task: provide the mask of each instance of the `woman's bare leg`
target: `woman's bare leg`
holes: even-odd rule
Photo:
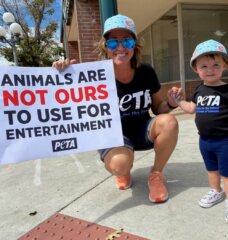
[[[173,115],[169,114],[162,114],[158,116],[157,116],[154,121],[151,127],[151,132],[150,132],[152,140],[154,143],[155,157],[154,162],[153,171],[157,171],[162,172],[163,169],[170,157],[174,150],[177,143],[178,135],[178,123],[176,119]]]
[[[116,176],[115,181],[117,186],[120,190],[124,190],[130,187],[132,183],[131,175],[130,172],[133,166],[134,156],[134,152],[130,149],[126,147],[118,147],[110,150],[106,155],[104,159],[105,167],[109,172],[115,176]]]
[[[168,198],[168,192],[166,187],[164,183],[162,172],[166,164],[175,148],[177,142],[178,136],[178,124],[176,119],[173,115],[167,114],[161,114],[155,118],[151,128],[150,134],[151,138],[154,143],[155,157],[153,166],[150,173],[148,183],[149,181],[149,198],[151,202],[165,202]]]

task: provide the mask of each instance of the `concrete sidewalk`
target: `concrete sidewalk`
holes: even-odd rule
[[[192,116],[177,113],[180,127],[179,140],[175,151],[165,169],[164,173],[170,195],[170,199],[165,204],[152,204],[148,198],[147,177],[154,158],[154,151],[136,152],[136,159],[132,173],[134,184],[132,188],[125,191],[118,191],[114,184],[114,179],[105,169],[96,152],[83,153],[59,158],[31,161],[13,165],[5,165],[0,167],[0,182],[1,186],[0,197],[0,240],[15,240],[57,212],[116,229],[122,229],[126,232],[153,240],[185,240],[228,239],[228,225],[224,219],[224,202],[209,209],[203,209],[198,206],[197,200],[209,190],[206,172],[198,148],[198,136]]]

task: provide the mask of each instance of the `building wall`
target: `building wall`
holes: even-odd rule
[[[68,47],[65,46],[66,52],[66,57],[69,57],[71,59],[76,59],[78,63],[83,62],[93,61],[97,59],[97,55],[94,53],[95,45],[99,40],[101,36],[100,16],[99,9],[99,0],[68,0],[63,2],[66,4],[67,2],[72,8],[68,11],[71,14],[67,16],[67,25],[64,32],[65,36],[68,40]]]
[[[71,36],[76,38],[69,41],[69,46],[70,58],[76,59],[78,63],[81,62],[88,62],[92,61],[97,60],[97,55],[94,51],[95,49],[95,45],[99,40],[101,36],[100,16],[99,9],[99,0],[74,0],[74,21],[71,22],[71,29],[76,32]],[[141,0],[139,5],[139,0],[117,0],[118,4],[118,12],[125,14],[133,18],[136,22],[137,29],[145,30],[147,24],[149,25],[163,15],[169,10],[177,4],[178,0],[172,0],[168,1],[164,0]],[[195,80],[193,81],[186,81],[186,89],[188,89],[186,98],[189,100],[196,85],[200,82]],[[200,0],[191,0],[191,3],[201,3],[226,4],[228,0]],[[165,99],[167,94],[167,90],[174,85],[179,86],[180,82],[171,82],[162,85],[162,93]],[[189,1],[183,0],[182,2],[190,3]]]
[[[76,8],[77,25],[78,29],[78,58],[79,62],[86,62],[93,61],[97,59],[97,54],[94,52],[96,43],[100,40],[101,34],[100,18],[99,9],[99,1],[97,0],[75,0]]]
[[[79,55],[78,42],[76,41],[70,41],[69,43],[68,41],[69,54],[69,58],[71,59],[75,59],[76,61],[76,63],[80,63]]]
[[[196,87],[196,86],[200,84],[201,80],[197,80],[192,81],[187,81],[186,84],[186,89],[188,89],[188,91],[186,91],[186,96],[185,96],[187,100],[191,100],[192,95]],[[175,86],[177,87],[181,87],[180,84],[179,80],[178,82],[172,82],[164,84],[162,84],[161,89],[162,92],[162,96],[166,99],[167,98],[167,94],[168,90]]]
[[[118,10],[118,12],[126,15],[134,19],[136,24],[136,29],[138,33],[142,32],[142,31],[157,20],[163,15],[176,5],[179,1],[180,3],[201,4],[227,4],[228,0],[139,0],[117,0]]]

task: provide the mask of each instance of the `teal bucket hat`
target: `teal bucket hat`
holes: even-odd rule
[[[197,45],[193,54],[190,61],[190,66],[193,67],[193,63],[198,57],[209,54],[217,54],[222,55],[227,62],[228,62],[228,56],[226,48],[220,43],[212,39],[211,39]]]
[[[104,24],[104,28],[103,37],[106,37],[108,33],[112,30],[117,29],[123,29],[127,30],[133,35],[136,40],[137,36],[135,28],[135,24],[134,21],[130,18],[126,16],[119,14],[114,16],[113,16],[107,19]]]

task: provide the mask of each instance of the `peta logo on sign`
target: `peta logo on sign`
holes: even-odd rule
[[[52,146],[53,152],[57,152],[62,151],[73,149],[77,149],[77,142],[76,138],[68,138],[70,139],[66,139],[56,140],[52,141]]]

